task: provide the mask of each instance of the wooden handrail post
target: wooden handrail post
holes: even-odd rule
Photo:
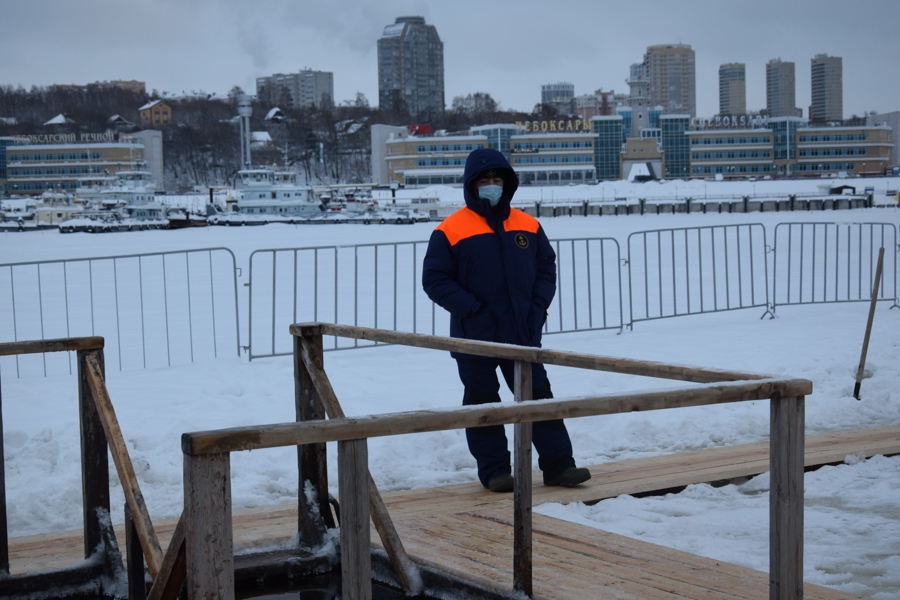
[[[339,495],[342,515],[340,531],[341,547],[342,596],[346,600],[372,600],[371,570],[368,468],[367,440],[361,439],[338,441]]]
[[[97,509],[103,509],[109,514],[110,508],[107,440],[99,415],[92,397],[89,381],[89,367],[87,363],[89,357],[96,356],[101,372],[105,372],[103,350],[77,350],[78,377],[79,385],[78,391],[80,423],[84,536],[84,548],[85,558],[89,557],[103,538],[97,515]]]
[[[130,508],[126,502],[124,507],[125,523],[126,568],[128,576],[128,600],[146,600],[144,555]]]
[[[514,424],[514,575],[513,590],[531,597],[533,573],[532,562],[532,422]],[[523,361],[515,361],[514,372],[514,396],[516,402],[524,402],[532,399],[532,372],[531,363]]]
[[[336,527],[328,500],[327,454],[325,443],[297,445],[298,475],[298,532],[300,545],[312,548],[320,547],[324,541],[326,529]],[[301,338],[293,335],[294,355],[295,400],[296,418],[297,422],[326,419],[325,408],[301,356]],[[319,350],[318,355],[322,354],[322,333],[306,330],[304,338],[307,344]],[[315,494],[312,500],[307,493],[308,485]]]
[[[371,475],[366,468],[369,491],[370,512],[372,520],[388,554],[391,564],[400,583],[407,595],[413,596],[421,594],[422,582],[417,566],[409,558],[397,533],[383,500]],[[299,355],[304,365],[306,374],[311,380],[316,393],[329,419],[344,418],[345,415],[327,376],[324,371],[322,360],[321,335],[315,338],[302,336],[294,338],[300,340]]]
[[[115,465],[125,499],[130,509],[130,513],[151,577],[156,578],[163,554],[150,517],[116,414],[105,383],[98,353],[94,351],[87,354],[85,366],[88,386],[90,389],[93,405],[103,429],[104,436]]]
[[[773,397],[770,402],[770,592],[770,600],[801,600],[803,596],[804,459],[805,400],[803,396],[789,397]]]
[[[163,559],[159,572],[152,585],[146,600],[176,600],[179,596],[186,579],[185,534],[185,515],[183,511],[174,530],[168,547]]]
[[[230,454],[224,453],[204,456],[184,455],[184,490],[185,546],[188,600],[206,600],[211,599],[234,600],[234,568],[230,468]]]

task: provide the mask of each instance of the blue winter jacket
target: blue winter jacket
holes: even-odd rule
[[[432,233],[424,260],[422,282],[424,290],[431,299],[451,314],[450,337],[540,347],[541,333],[548,309],[556,290],[555,252],[537,219],[520,210],[511,208],[510,202],[518,186],[518,180],[507,160],[499,151],[478,148],[469,155],[464,173],[464,195],[466,206],[445,219]],[[474,180],[481,172],[489,168],[504,169],[504,191],[496,209],[475,194]]]

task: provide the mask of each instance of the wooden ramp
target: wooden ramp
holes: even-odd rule
[[[586,598],[768,598],[768,574],[535,514],[533,555],[535,598],[551,599]],[[512,494],[491,494],[476,482],[443,487],[382,493],[408,554],[416,562],[507,594],[512,590],[513,555]],[[715,482],[756,475],[769,470],[768,443],[764,442],[602,464],[590,467],[593,477],[586,485],[570,489],[533,486],[534,505],[549,502],[589,502],[626,494],[637,494],[675,489],[689,484]],[[842,462],[848,455],[862,454],[866,456],[900,454],[900,426],[806,436],[805,464],[810,467]],[[82,560],[83,544],[81,531],[73,531],[10,539],[10,561],[13,574],[70,566]],[[296,506],[235,511],[234,538],[236,552],[287,541],[296,529]],[[806,598],[837,599],[857,597],[807,583]],[[166,548],[175,525],[174,518],[154,523],[162,546]],[[124,549],[124,532],[120,526],[116,531],[120,546]]]

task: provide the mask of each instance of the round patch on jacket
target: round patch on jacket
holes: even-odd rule
[[[529,242],[527,236],[521,233],[520,233],[515,236],[515,242],[517,246],[523,249],[529,247]]]

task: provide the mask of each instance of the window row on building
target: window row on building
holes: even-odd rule
[[[816,156],[863,156],[868,154],[870,148],[862,147],[849,147],[847,148],[828,148],[818,149],[800,150],[799,156],[803,157]]]
[[[574,141],[547,141],[520,143],[516,143],[512,145],[513,152],[520,150],[562,149],[591,148],[593,144],[591,140],[576,140]]]
[[[691,152],[691,161],[704,160],[742,159],[751,158],[771,158],[771,151],[765,150],[755,150],[753,151],[739,151],[717,152]]]
[[[695,137],[691,139],[691,145],[741,145],[764,144],[771,144],[771,137],[767,136],[730,136],[728,137]]]
[[[454,159],[425,159],[416,161],[416,165],[420,167],[458,166],[462,168],[465,164],[465,159],[459,158]]]
[[[94,166],[54,167],[18,167],[14,164],[8,165],[8,175],[13,178],[22,177],[64,176],[82,176],[102,173],[102,169]]]
[[[833,142],[856,141],[867,141],[869,137],[869,132],[865,132],[861,133],[828,134],[806,135],[801,135],[798,141],[802,143],[813,142]]]
[[[26,152],[13,154],[9,159],[18,162],[47,162],[98,160],[102,157],[99,152],[35,152],[27,153]]]
[[[422,153],[431,152],[461,152],[459,151],[470,152],[479,147],[478,145],[469,143],[470,144],[439,144],[417,145],[415,148],[416,152]]]
[[[717,175],[740,176],[763,175],[771,175],[776,173],[777,169],[774,164],[769,164],[765,165],[716,165],[698,166],[692,167],[692,175],[696,177],[704,177]]]

